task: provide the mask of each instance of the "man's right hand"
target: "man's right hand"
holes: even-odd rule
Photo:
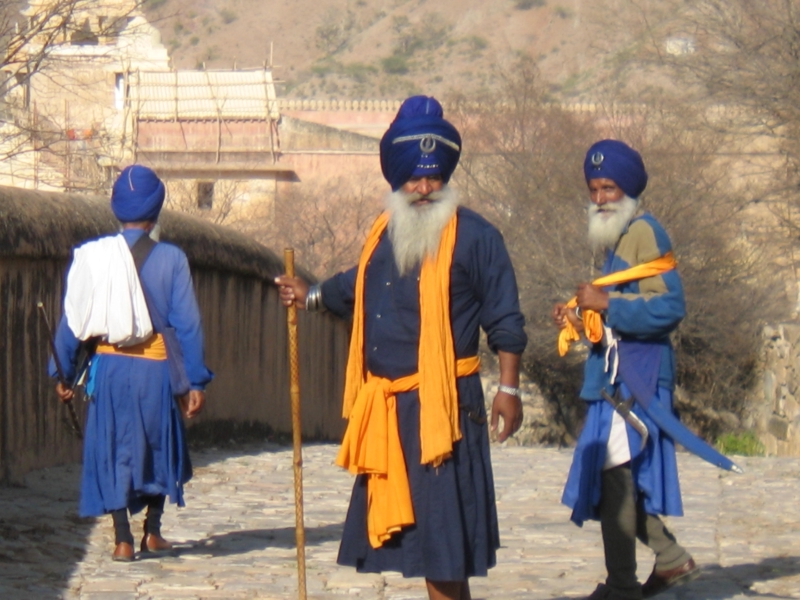
[[[191,390],[186,394],[179,398],[179,403],[183,413],[186,418],[190,419],[198,415],[203,410],[205,399],[203,390]]]
[[[301,277],[290,277],[285,274],[275,278],[274,282],[278,286],[281,302],[287,307],[293,304],[298,308],[305,309],[305,303],[309,288],[309,285]]]
[[[74,397],[74,391],[66,386],[62,383],[58,382],[55,387],[56,393],[60,401],[65,404],[69,403]]]

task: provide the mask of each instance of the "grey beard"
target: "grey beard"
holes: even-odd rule
[[[597,206],[592,203],[589,204],[588,211],[589,220],[588,239],[594,251],[613,249],[638,209],[639,201],[626,195],[620,201],[604,205],[604,212]]]
[[[420,198],[420,194],[408,194],[400,190],[387,194],[386,205],[391,214],[388,227],[388,233],[393,246],[395,260],[401,276],[410,273],[427,256],[435,257],[439,247],[442,231],[457,209],[458,203],[457,191],[444,186],[440,191],[427,195],[434,202],[416,207],[410,203]]]

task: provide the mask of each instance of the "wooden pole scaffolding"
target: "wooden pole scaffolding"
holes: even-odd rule
[[[297,319],[297,308],[293,303],[287,310],[288,345],[289,351],[290,379],[290,389],[293,439],[293,455],[297,554],[298,576],[298,599],[306,600],[305,534],[304,525],[302,478],[302,455],[301,448],[302,440],[298,354]],[[292,248],[284,249],[285,273],[291,277],[295,277],[294,260],[294,253]]]

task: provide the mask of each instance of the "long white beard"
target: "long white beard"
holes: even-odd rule
[[[621,200],[611,203],[607,203],[601,207],[591,203],[588,208],[589,223],[588,238],[593,250],[602,250],[613,249],[625,229],[636,212],[639,204],[638,200],[625,195]]]
[[[386,207],[391,213],[388,229],[388,233],[393,246],[395,259],[400,275],[406,275],[428,255],[435,257],[439,247],[442,231],[457,209],[458,203],[457,191],[444,186],[440,191],[427,195],[433,201],[429,204],[415,205],[411,203],[420,198],[420,194],[409,194],[400,190],[388,194],[386,198]]]

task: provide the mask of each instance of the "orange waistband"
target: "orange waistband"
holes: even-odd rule
[[[98,343],[96,350],[96,354],[114,354],[151,360],[167,360],[166,348],[162,334],[155,334],[146,341],[133,346],[119,347],[102,341]]]

